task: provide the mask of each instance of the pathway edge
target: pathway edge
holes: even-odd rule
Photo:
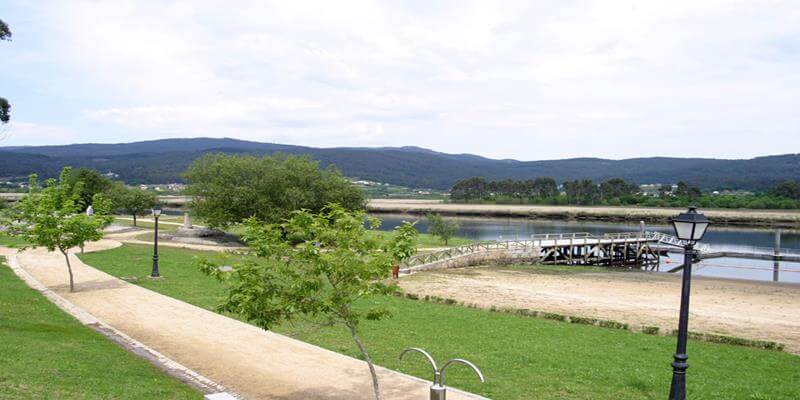
[[[16,255],[6,255],[6,264],[16,275],[32,289],[38,292],[63,311],[75,318],[82,324],[103,335],[127,351],[145,360],[172,377],[206,394],[213,394],[223,392],[228,392],[236,398],[244,400],[242,396],[232,392],[223,386],[200,374],[188,368],[98,319],[87,311],[77,306],[48,288],[37,280],[20,266]]]

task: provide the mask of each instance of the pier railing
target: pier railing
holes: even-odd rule
[[[538,234],[531,235],[529,240],[486,241],[478,242],[423,254],[419,254],[408,258],[401,263],[402,267],[406,268],[449,259],[464,255],[486,251],[520,249],[548,246],[563,246],[592,244],[612,240],[655,241],[647,237],[643,237],[637,232],[609,234],[602,236],[597,236],[587,232],[575,232],[573,233],[560,233]]]

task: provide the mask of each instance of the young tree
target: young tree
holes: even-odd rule
[[[438,237],[443,241],[445,245],[448,245],[448,241],[456,234],[459,228],[458,223],[452,220],[446,220],[440,214],[427,213],[426,217],[428,221],[428,232]]]
[[[368,227],[364,226],[365,214],[359,211],[351,213],[339,205],[329,205],[318,214],[305,210],[292,212],[288,220],[281,224],[266,224],[253,217],[246,221],[247,231],[242,237],[250,247],[253,256],[234,264],[233,272],[221,272],[212,261],[201,261],[202,271],[227,283],[228,293],[221,310],[241,315],[265,330],[283,321],[302,316],[322,319],[329,324],[339,324],[347,329],[369,367],[376,399],[381,399],[380,388],[375,368],[368,352],[358,333],[358,326],[363,319],[376,320],[389,316],[388,310],[380,308],[354,309],[354,303],[366,296],[389,293],[396,289],[384,283],[393,265],[413,254],[416,231],[412,224],[406,223],[396,228],[396,233],[387,242],[367,232],[378,228],[379,220],[368,217]]]
[[[98,240],[103,236],[102,229],[110,223],[113,218],[109,215],[111,204],[100,194],[95,195],[92,204],[95,214],[87,215],[82,211],[84,207],[80,200],[82,181],[71,185],[67,182],[71,169],[64,167],[58,180],[48,179],[40,189],[36,175],[31,175],[29,193],[15,205],[14,222],[8,224],[11,234],[22,238],[31,245],[25,247],[44,247],[51,251],[57,250],[65,257],[69,275],[70,291],[74,291],[74,280],[68,253],[69,248],[83,247],[86,242]]]
[[[4,124],[10,122],[10,105],[7,99],[0,97],[0,124]],[[4,40],[11,41],[12,34],[7,24],[2,20],[0,20],[0,40]]]
[[[146,190],[142,190],[137,188],[130,188],[117,181],[111,188],[107,190],[106,195],[112,203],[114,209],[122,211],[133,216],[133,225],[137,227],[137,216],[146,215],[155,205],[157,201],[155,194]]]
[[[337,203],[349,210],[363,209],[364,196],[362,191],[342,176],[340,172],[332,167],[321,169],[319,163],[304,156],[278,155],[261,157],[219,154],[207,154],[194,162],[184,175],[189,184],[187,190],[196,199],[191,206],[195,214],[206,221],[209,226],[217,228],[240,222],[252,216],[269,223],[279,222],[288,217],[293,210],[305,209],[317,212],[330,203]]]

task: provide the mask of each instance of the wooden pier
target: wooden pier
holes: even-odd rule
[[[658,242],[653,238],[637,232],[633,233],[608,234],[601,236],[595,236],[589,233],[551,234],[539,235],[531,240],[532,251],[539,253],[540,262],[544,264],[585,265],[615,265],[653,267],[658,265],[661,256],[653,245]]]
[[[544,264],[627,266],[633,266],[651,269],[659,265],[660,253],[657,246],[659,238],[647,232],[626,233],[607,234],[598,236],[587,233],[564,233],[532,235],[530,240],[480,242],[414,256],[404,261],[402,265],[403,270],[410,270],[466,255],[484,253],[512,252],[525,255]]]
[[[671,235],[642,229],[636,232],[614,233],[599,235],[587,233],[561,233],[532,235],[529,240],[498,241],[480,242],[413,256],[403,262],[401,271],[405,273],[439,267],[444,261],[456,259],[463,256],[484,253],[490,260],[493,255],[500,259],[512,255],[544,264],[625,266],[651,270],[659,265],[661,256],[669,251],[682,252],[683,242]],[[781,249],[779,231],[776,235],[776,248],[759,248],[755,247],[730,249],[718,248],[702,243],[695,244],[696,260],[726,257],[780,261],[800,261],[800,249]],[[679,272],[683,266],[679,264],[668,272]]]

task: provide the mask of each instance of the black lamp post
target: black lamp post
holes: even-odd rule
[[[158,258],[158,220],[160,216],[162,211],[160,206],[155,206],[152,210],[152,214],[154,218],[154,243],[153,260],[153,264],[152,271],[150,277],[152,278],[156,278],[160,277],[159,271]]]
[[[701,240],[710,222],[703,214],[697,212],[695,207],[689,207],[688,211],[670,220],[677,236],[684,244],[684,266],[682,274],[682,290],[680,308],[677,349],[672,363],[673,369],[673,374],[669,396],[669,400],[684,400],[686,396],[686,383],[685,374],[688,367],[686,350],[688,331],[688,325],[690,290],[692,266],[692,259],[695,253],[694,248],[695,243]]]

